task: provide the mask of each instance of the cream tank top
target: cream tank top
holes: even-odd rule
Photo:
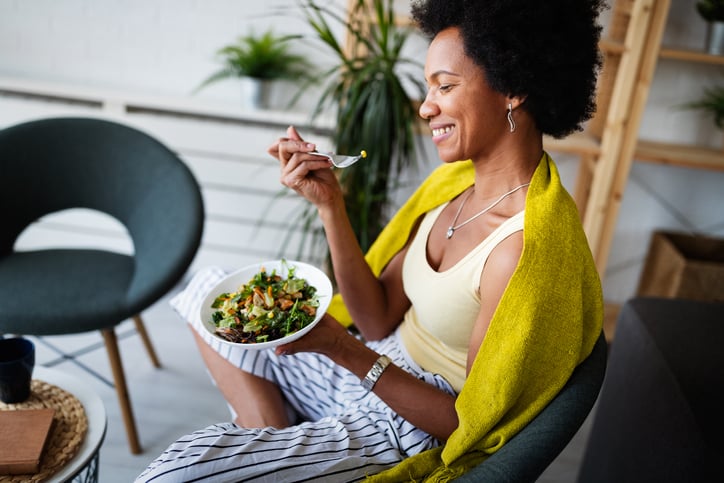
[[[524,210],[504,222],[476,247],[452,267],[442,272],[435,271],[429,265],[426,253],[427,240],[433,224],[447,203],[427,213],[423,219],[406,255],[403,266],[403,287],[412,304],[399,328],[400,337],[406,349],[414,361],[424,370],[442,375],[459,393],[466,378],[467,357],[469,340],[480,308],[479,287],[483,268],[490,253],[500,242],[515,232],[523,230]]]

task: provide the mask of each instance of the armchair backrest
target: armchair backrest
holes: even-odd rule
[[[176,154],[151,136],[137,129],[108,120],[93,118],[49,118],[19,124],[0,131],[0,257],[12,252],[17,237],[28,225],[44,215],[71,208],[89,208],[111,215],[125,226],[133,242],[136,271],[128,293],[129,298],[140,297],[151,300],[159,294],[146,289],[150,286],[164,286],[164,281],[157,278],[178,279],[176,267],[186,269],[200,242],[204,214],[200,189],[192,173]]]
[[[602,332],[591,353],[574,371],[569,380],[557,396],[524,428],[501,448],[483,462],[455,481],[462,483],[506,482],[515,483],[534,482],[563,450],[580,428],[590,412],[597,398],[605,375],[607,359],[607,343]]]

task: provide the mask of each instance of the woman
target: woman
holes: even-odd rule
[[[334,271],[345,308],[364,340],[352,335],[328,313],[310,334],[273,352],[231,352],[195,331],[204,360],[235,415],[235,422],[215,425],[179,439],[140,476],[139,481],[174,481],[200,479],[219,481],[353,481],[369,477],[383,481],[450,478],[480,462],[530,421],[560,390],[577,364],[588,355],[601,330],[602,306],[600,285],[573,202],[560,183],[554,163],[542,149],[542,134],[562,136],[577,129],[591,116],[596,75],[599,65],[597,16],[601,6],[599,0],[508,1],[431,0],[413,5],[413,17],[431,40],[425,66],[428,91],[419,114],[428,121],[442,164],[388,225],[365,259],[357,243],[344,209],[340,187],[328,161],[311,153],[315,148],[292,128],[268,150],[281,163],[281,181],[316,205],[327,235]],[[176,302],[177,309],[193,323],[198,303],[222,274],[210,270],[198,275]]]

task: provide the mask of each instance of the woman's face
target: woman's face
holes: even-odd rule
[[[465,54],[463,41],[457,28],[449,28],[442,31],[434,38],[429,47],[425,67],[425,76],[428,87],[427,95],[419,110],[421,116],[429,121],[433,139],[441,159],[446,162],[490,156],[494,152],[497,145],[509,131],[506,115],[508,102],[506,96],[490,88],[486,80],[484,71]]]

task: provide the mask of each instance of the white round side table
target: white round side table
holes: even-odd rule
[[[33,372],[33,378],[55,385],[69,392],[79,400],[84,408],[88,422],[88,430],[75,456],[61,469],[54,474],[48,481],[53,483],[68,482],[98,482],[98,471],[99,451],[105,436],[107,424],[107,419],[104,405],[99,395],[89,388],[87,384],[75,377],[59,370],[36,365]]]

